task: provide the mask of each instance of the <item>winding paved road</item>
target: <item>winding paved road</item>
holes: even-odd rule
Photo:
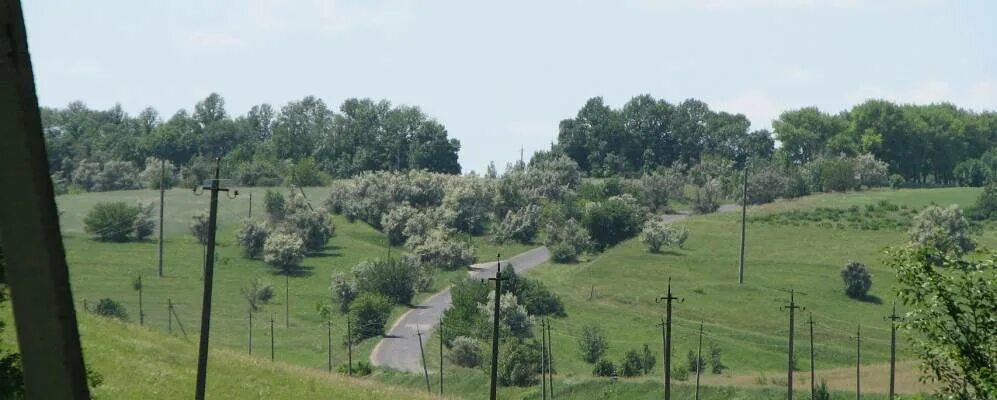
[[[370,363],[375,366],[422,374],[418,332],[421,331],[426,338],[432,333],[445,310],[451,306],[450,287],[429,298],[406,313],[396,321],[386,336],[376,345],[370,356]],[[550,251],[545,247],[538,247],[503,261],[503,266],[511,264],[517,272],[525,272],[547,261],[550,257]],[[484,279],[495,276],[495,262],[472,265],[469,273],[472,278]],[[662,215],[660,219],[670,223],[683,220],[689,217],[688,213]],[[739,205],[722,205],[717,212],[731,212],[740,210]]]
[[[445,310],[451,306],[450,287],[429,298],[400,317],[391,328],[387,335],[377,344],[370,356],[371,365],[421,374],[422,367],[419,349],[419,331],[426,337],[432,333]],[[546,247],[538,247],[503,261],[503,266],[512,265],[517,272],[524,272],[546,262],[550,257],[550,253]],[[472,265],[469,274],[472,278],[486,279],[495,275],[496,261]]]

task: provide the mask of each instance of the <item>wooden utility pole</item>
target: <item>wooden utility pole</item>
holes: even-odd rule
[[[285,270],[285,327],[289,329],[289,276],[290,272]]]
[[[546,341],[545,320],[541,319],[540,323],[541,337],[541,368],[542,396],[542,400],[547,400],[546,369]]]
[[[347,321],[347,333],[348,355],[348,375],[351,376],[353,375],[352,350],[352,333],[351,320],[348,316]]]
[[[664,336],[664,365],[665,369],[664,376],[664,400],[670,400],[671,346],[672,348],[671,335],[672,313],[672,303],[675,299],[681,301],[681,299],[673,296],[671,289],[671,279],[669,277],[666,296],[657,298],[655,302],[666,301],[666,319],[663,324]]]
[[[252,196],[253,192],[249,192],[249,198],[248,217],[246,218],[251,218],[252,216],[252,207],[253,203]]]
[[[856,336],[852,338],[856,340],[856,400],[861,400],[861,367],[860,369],[861,361],[861,325],[859,324],[857,328]]]
[[[168,332],[171,336],[172,334],[172,329],[173,311],[173,307],[171,298],[168,298]]]
[[[500,313],[501,289],[501,283],[503,279],[501,276],[501,257],[499,253],[497,256],[496,273],[495,277],[488,280],[495,280],[495,288],[493,324],[492,351],[490,385],[490,400],[497,400],[497,378],[498,368],[499,346],[499,329]]]
[[[426,363],[425,355],[422,341],[421,330],[418,326],[417,329],[417,333],[420,351],[420,355],[422,360],[422,365],[424,370],[424,374],[427,390],[428,393],[432,393],[430,382],[428,374],[428,369]]]
[[[788,385],[787,400],[793,400],[793,372],[795,368],[794,340],[795,326],[795,311],[803,308],[795,303],[795,290],[790,289],[790,302],[784,308],[789,310],[789,329],[787,373],[788,377]]]
[[[271,353],[271,361],[275,361],[275,334],[273,313],[271,313],[270,318],[270,337],[271,347],[270,345]]]
[[[743,284],[744,282],[745,249],[746,235],[746,218],[748,174],[748,170],[747,163],[745,163],[744,170],[742,197],[742,208],[741,231],[739,266],[738,280],[739,284]]]
[[[214,177],[209,186],[205,186],[201,189],[210,191],[209,223],[204,270],[204,287],[203,291],[199,351],[197,370],[196,391],[195,396],[196,400],[203,400],[205,396],[207,365],[208,359],[212,292],[215,255],[215,240],[217,224],[218,192],[228,192],[228,189],[220,187],[220,159],[216,157],[216,167]],[[197,193],[196,186],[193,192]]]
[[[248,354],[252,356],[252,349],[253,351],[252,342],[252,324],[253,318],[252,320],[253,312],[252,307],[250,307],[248,314],[249,329],[248,330]]]
[[[139,306],[140,326],[144,326],[144,319],[143,296],[143,285],[141,275],[140,273],[134,285],[136,290],[138,291],[139,302]]]
[[[443,351],[445,338],[444,337],[444,327],[442,323],[442,316],[439,322],[440,339],[439,352],[439,390],[441,398],[444,394],[444,366]]]
[[[891,322],[891,338],[890,361],[889,395],[889,400],[893,400],[895,396],[895,367],[896,337],[897,323],[901,318],[896,313],[896,307],[894,301],[891,315],[887,317]]]
[[[810,352],[811,392],[811,399],[815,399],[816,392],[815,375],[815,368],[814,345],[814,324],[812,316],[812,313],[810,313],[808,322],[809,326],[810,340]]]
[[[552,339],[551,334],[551,324],[548,318],[546,322],[547,346],[547,361],[548,375],[549,379],[548,381],[548,385],[550,392],[549,398],[552,400],[554,399],[554,394],[553,375],[555,371],[553,369]]]
[[[159,221],[158,256],[158,276],[163,277],[163,265],[164,227],[164,212],[165,190],[164,180],[165,176],[165,159],[161,159],[161,170],[159,186],[160,201],[159,204]]]
[[[695,398],[696,400],[700,400],[700,385],[701,371],[703,362],[701,357],[702,351],[703,325],[701,320],[699,331],[699,338],[696,364],[696,375]]]
[[[328,367],[328,371],[331,373],[333,369],[332,362],[332,346],[331,323],[331,319],[327,319],[327,342],[328,340],[327,347],[328,351],[327,353]]]

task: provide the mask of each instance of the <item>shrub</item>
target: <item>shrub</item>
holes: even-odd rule
[[[366,292],[379,293],[397,304],[409,304],[415,293],[414,283],[416,279],[417,268],[401,259],[395,258],[379,259],[365,260],[353,268],[354,277],[356,284],[356,289],[360,292]]]
[[[519,303],[525,305],[527,312],[531,315],[550,315],[565,316],[564,307],[559,297],[547,288],[543,283],[538,280],[528,278],[516,275],[514,267],[510,266],[502,270],[503,290],[514,295]]]
[[[711,372],[714,374],[721,374],[728,367],[724,365],[721,359],[722,354],[722,350],[718,344],[711,341],[709,344],[710,358]]]
[[[702,186],[698,186],[693,189],[690,198],[694,210],[698,213],[703,214],[712,213],[718,210],[720,206],[721,194],[721,189],[720,184],[716,179],[705,182]]]
[[[678,381],[683,381],[688,380],[690,372],[686,365],[678,365],[672,369],[671,377]]]
[[[409,237],[405,234],[406,223],[415,216],[420,211],[406,203],[392,209],[382,217],[381,224],[383,231],[388,238],[390,245],[397,245],[403,244]]]
[[[349,313],[353,325],[352,330],[355,339],[361,340],[367,338],[382,335],[391,312],[392,304],[388,298],[378,293],[364,293],[359,296],[350,304]]]
[[[478,305],[487,301],[491,290],[487,282],[469,278],[465,278],[455,282],[451,288],[452,307],[444,311],[442,318],[442,324],[447,337],[470,336],[483,337],[481,328],[485,323],[483,314]]]
[[[641,366],[643,374],[647,375],[651,373],[655,366],[656,362],[656,357],[647,344],[645,344],[642,349],[640,357],[641,357]]]
[[[316,252],[322,250],[330,238],[334,235],[335,227],[327,216],[321,213],[307,209],[302,208],[290,213],[286,216],[287,224],[302,240],[305,249],[310,252]]]
[[[116,190],[135,189],[141,187],[138,178],[138,171],[132,163],[127,161],[107,161],[103,166],[101,172],[97,175],[91,190],[100,191],[109,191]]]
[[[646,214],[639,206],[632,196],[625,194],[620,196],[614,196],[602,202],[592,203],[586,206],[583,223],[595,244],[602,248],[614,245],[639,233],[641,226],[646,218]]]
[[[884,162],[877,159],[871,154],[864,154],[857,156],[854,160],[854,169],[855,179],[858,184],[869,188],[885,186],[889,184],[888,165]]]
[[[272,190],[267,190],[264,199],[264,209],[270,221],[279,221],[284,219],[287,208],[286,200],[280,192]]]
[[[540,207],[532,204],[507,213],[500,224],[495,228],[495,241],[499,243],[503,243],[509,240],[513,240],[522,243],[530,243],[535,236],[539,228],[540,216]]]
[[[83,160],[74,168],[70,179],[71,183],[78,186],[86,191],[94,190],[94,186],[98,180],[98,176],[101,171],[101,167],[100,163]]]
[[[531,160],[531,164],[525,176],[524,197],[533,200],[549,199],[554,200],[560,200],[581,183],[581,173],[577,163],[567,156],[561,155],[557,157],[537,161]]]
[[[891,188],[895,189],[899,189],[903,187],[906,183],[905,179],[902,175],[898,174],[892,174],[889,178],[889,183]]]
[[[143,206],[130,206],[123,202],[115,202],[105,203],[101,202],[95,205],[84,219],[84,230],[98,240],[105,241],[124,242],[132,238],[143,239],[152,233],[154,225],[151,220],[148,211]]]
[[[328,178],[318,167],[314,159],[310,157],[306,157],[293,164],[290,169],[290,175],[287,180],[291,185],[299,187],[318,186],[322,186]]]
[[[822,379],[820,385],[816,386],[813,400],[831,400],[831,394],[826,382],[826,380]]]
[[[826,192],[837,191],[846,191],[855,188],[857,184],[855,166],[855,161],[846,157],[826,157],[819,158],[803,166],[804,174],[807,178],[809,186],[815,191],[822,191]]]
[[[246,257],[251,258],[259,257],[263,252],[264,245],[269,233],[265,224],[256,222],[246,219],[236,234],[236,239],[243,252]]]
[[[642,175],[636,184],[640,199],[642,204],[646,205],[651,211],[658,211],[667,209],[669,198],[680,198],[685,183],[684,178],[680,172],[671,169],[667,169],[661,173],[655,172]]]
[[[271,283],[260,279],[255,279],[246,287],[241,291],[245,299],[246,299],[251,311],[256,311],[259,309],[259,305],[268,303],[274,297],[274,288]]]
[[[640,354],[635,350],[629,350],[625,355],[620,365],[619,370],[620,375],[624,377],[632,377],[641,375],[643,371],[643,363]]]
[[[473,368],[481,365],[483,358],[480,342],[473,338],[465,336],[460,336],[453,339],[452,342],[449,357],[451,361],[460,366],[468,368]]]
[[[264,261],[270,265],[279,268],[287,273],[294,267],[300,264],[304,257],[305,250],[303,242],[297,234],[291,233],[283,233],[279,232],[268,235],[264,243],[263,252]]]
[[[534,342],[527,342],[516,339],[504,341],[498,364],[498,373],[499,383],[505,386],[519,386],[523,387],[535,384],[537,380],[536,375],[540,373],[540,347],[538,343]]]
[[[124,321],[128,321],[127,311],[123,305],[109,298],[103,298],[98,301],[98,303],[94,306],[93,313],[104,317],[115,318]]]
[[[345,275],[340,272],[336,272],[332,276],[330,288],[331,295],[333,302],[337,303],[341,313],[347,313],[352,302],[357,296],[357,291],[355,282],[351,280],[346,279]]]
[[[788,189],[791,183],[791,179],[784,170],[774,163],[764,163],[753,168],[749,171],[747,197],[748,204],[762,204],[771,202],[780,196],[791,197],[787,193],[793,191]],[[732,194],[737,197],[738,204],[742,202],[743,179],[737,184],[737,193]]]
[[[578,256],[588,248],[590,244],[589,232],[581,226],[576,220],[570,218],[559,224],[554,222],[547,225],[546,230],[546,245],[551,251],[553,260],[559,262],[568,262],[576,260]]]
[[[189,229],[192,235],[197,239],[200,244],[206,244],[208,240],[208,236],[210,232],[209,228],[210,222],[210,218],[208,214],[204,212],[200,212],[193,215],[189,223]]]
[[[610,361],[606,359],[600,359],[595,362],[593,370],[593,375],[601,377],[612,377],[617,375],[616,366]]]
[[[433,230],[425,238],[411,237],[406,245],[420,263],[451,270],[468,266],[475,262],[476,258],[473,247],[469,243],[452,237],[442,230]]]
[[[369,376],[372,372],[372,368],[368,362],[364,361],[359,361],[352,367],[352,376]],[[345,363],[337,367],[337,372],[341,374],[351,374],[349,363]]]
[[[983,190],[969,213],[975,219],[992,219],[997,217],[997,183],[989,183]]]
[[[864,298],[872,285],[871,275],[867,267],[862,263],[851,261],[841,271],[841,276],[845,286],[845,292],[850,298],[860,299]]]
[[[688,231],[683,227],[673,225],[660,220],[652,220],[645,223],[644,227],[641,233],[641,242],[647,245],[650,253],[658,253],[663,246],[676,246],[681,248],[688,237]]]
[[[153,234],[156,225],[152,218],[153,203],[148,203],[143,205],[137,205],[138,212],[132,224],[132,230],[134,237],[138,240],[144,240]]]
[[[608,343],[599,328],[594,326],[585,326],[578,341],[579,349],[583,360],[589,363],[594,363],[599,360],[605,353],[608,348]]]
[[[962,254],[975,249],[975,244],[969,237],[969,224],[962,214],[962,210],[956,205],[951,205],[950,207],[944,208],[933,206],[926,207],[915,217],[913,225],[908,232],[911,242],[917,245],[932,247],[946,253]]]
[[[499,304],[500,312],[500,327],[507,332],[501,336],[506,337],[510,335],[518,337],[529,337],[532,333],[533,321],[523,305],[518,304],[516,297],[511,293],[503,293]],[[488,301],[479,306],[481,313],[487,320],[491,321],[494,317],[495,297],[494,292],[490,292],[488,296]]]
[[[968,159],[957,164],[953,171],[953,175],[960,186],[980,187],[984,185],[989,179],[990,172],[985,164],[978,159]]]
[[[447,226],[462,232],[477,234],[482,232],[491,212],[492,202],[492,195],[483,179],[468,177],[460,180],[452,179],[447,187],[443,200],[440,206],[442,219]]]
[[[689,372],[701,371],[705,368],[706,364],[705,360],[702,357],[698,356],[696,352],[690,349],[687,353],[687,367],[686,367]]]
[[[139,175],[139,179],[146,188],[153,189],[159,189],[161,181],[164,189],[173,188],[179,181],[175,166],[169,160],[163,161],[153,157],[146,158],[145,169]]]

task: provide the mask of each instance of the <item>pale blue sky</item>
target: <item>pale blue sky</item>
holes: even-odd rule
[[[521,144],[529,152],[547,147],[556,138],[558,121],[573,116],[589,97],[602,96],[615,107],[644,92],[676,103],[691,96],[708,102],[712,108],[747,114],[754,128],[767,128],[782,109],[814,105],[834,112],[871,97],[918,103],[950,101],[971,109],[997,109],[997,2],[921,0],[665,0],[570,1],[358,1],[224,0],[119,1],[31,0],[24,3],[39,98],[44,106],[62,106],[78,98],[92,107],[105,108],[119,102],[132,114],[151,104],[167,117],[180,107],[188,108],[214,90],[225,97],[230,114],[243,114],[254,104],[266,102],[276,105],[314,94],[335,108],[345,97],[385,98],[397,104],[416,105],[445,124],[451,136],[462,140],[460,161],[465,170],[483,171],[490,159],[500,166],[518,158]]]

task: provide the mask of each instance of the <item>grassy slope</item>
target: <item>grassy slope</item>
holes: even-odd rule
[[[386,256],[385,237],[362,222],[348,223],[345,218],[335,217],[336,235],[321,255],[306,258],[303,264],[304,275],[290,277],[290,328],[285,327],[285,276],[277,275],[261,261],[245,259],[234,244],[235,229],[249,211],[248,192],[253,191],[253,215],[261,219],[264,188],[243,188],[238,199],[220,199],[218,260],[216,264],[212,321],[212,344],[245,351],[248,346],[248,311],[240,292],[253,278],[263,277],[275,284],[276,298],[253,317],[254,355],[270,357],[269,317],[273,313],[275,320],[276,359],[308,367],[326,368],[326,325],[316,311],[316,304],[328,302],[329,276],[335,272],[347,272],[362,259]],[[97,201],[158,201],[158,191],[141,190],[59,196],[57,201],[63,214],[61,220],[75,298],[79,308],[87,298],[91,306],[100,298],[109,297],[125,304],[133,322],[138,322],[138,293],[132,289],[131,281],[142,273],[145,287],[143,300],[147,326],[166,332],[168,323],[167,302],[172,299],[187,335],[193,340],[198,331],[202,289],[201,270],[202,248],[187,232],[187,223],[192,215],[207,208],[207,196],[194,196],[188,189],[174,189],[167,192],[165,277],[156,278],[158,246],[154,240],[138,243],[103,243],[88,239],[82,231],[82,218]],[[337,314],[333,319],[334,361],[336,365],[346,362],[346,350],[342,343],[346,333],[345,318]],[[499,246],[487,244],[483,238],[473,238],[480,245],[479,254],[512,254],[530,247],[521,245]],[[354,360],[365,360],[376,341],[367,339],[354,349]],[[307,188],[306,193],[317,208],[324,199],[326,188]],[[441,289],[462,271],[439,273],[433,291]],[[395,307],[395,317],[406,311],[406,307]],[[181,335],[179,327],[173,324],[174,335]],[[395,248],[391,251],[398,255],[403,249]],[[416,301],[431,294],[418,295]]]
[[[542,280],[563,297],[569,316],[566,320],[554,321],[555,360],[566,377],[588,377],[592,368],[578,357],[576,339],[584,325],[599,325],[610,339],[608,358],[618,362],[626,351],[647,344],[660,355],[654,376],[661,374],[661,330],[656,326],[665,310],[663,304],[655,303],[654,298],[662,295],[669,277],[673,278],[674,292],[686,301],[674,305],[674,363],[684,363],[686,352],[695,349],[697,324],[703,320],[707,334],[705,342],[716,341],[723,350],[723,359],[733,375],[755,375],[764,370],[770,376],[781,376],[779,370],[784,370],[788,317],[780,308],[789,296],[778,289],[796,288],[808,294],[797,299],[808,310],[797,317],[797,349],[800,369],[809,370],[806,316],[809,311],[814,313],[817,361],[820,368],[845,368],[854,364],[855,343],[850,338],[859,322],[863,325],[863,363],[883,363],[888,359],[889,331],[883,316],[888,314],[895,282],[892,271],[884,266],[884,247],[905,242],[904,231],[861,231],[755,224],[748,226],[746,282],[742,288],[737,285],[739,215],[735,213],[696,217],[682,223],[691,231],[685,249],[656,255],[648,253],[637,240],[630,240],[582,264],[553,264],[528,273]],[[867,204],[882,199],[919,206],[931,203],[970,205],[975,199],[978,189],[935,189],[821,195],[753,208],[749,213],[775,212],[788,209]],[[851,259],[864,262],[872,269],[874,285],[871,294],[881,299],[881,303],[856,301],[845,297],[839,275],[840,268]],[[979,238],[983,245],[995,245],[994,232],[987,231]],[[846,388],[853,383],[841,379],[839,387]],[[594,286],[594,298],[587,299]]]
[[[96,399],[138,399],[142,398],[173,399],[190,398],[193,393],[197,350],[195,341],[171,337],[130,324],[125,324],[102,318],[84,315],[80,319],[81,336],[88,365],[103,376],[105,382],[92,392]],[[374,384],[370,382],[278,362],[274,363],[228,350],[214,349],[210,355],[207,394],[211,398],[266,399],[417,399],[430,398],[417,392]]]

